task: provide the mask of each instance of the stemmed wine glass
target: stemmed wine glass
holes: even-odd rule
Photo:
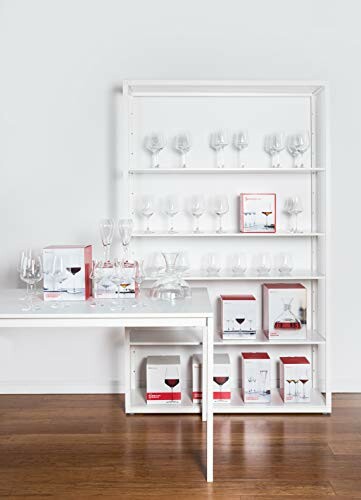
[[[296,196],[292,197],[292,212],[295,216],[295,222],[294,233],[302,233],[302,231],[298,229],[298,215],[303,212],[303,207],[302,202],[299,196]]]
[[[221,130],[212,134],[211,139],[211,147],[216,151],[217,157],[217,166],[220,168],[224,168],[225,164],[224,155],[224,149],[229,143],[229,139],[228,134],[225,130]]]
[[[166,198],[165,203],[165,211],[166,215],[168,215],[170,219],[170,226],[168,232],[170,234],[174,234],[178,231],[175,231],[174,226],[174,216],[178,214],[179,210],[179,204],[178,197],[175,195],[170,195]]]
[[[120,219],[118,223],[118,227],[124,254],[124,263],[128,262],[129,260],[129,247],[132,236],[133,230],[133,220],[131,219]]]
[[[81,267],[80,265],[76,266],[72,265],[66,267],[66,271],[73,277],[73,287],[72,289],[68,289],[67,292],[70,293],[74,294],[81,293],[77,290],[76,285],[76,274],[77,274],[81,271]],[[72,256],[70,259],[72,263],[73,262],[76,260],[76,256]]]
[[[113,239],[114,233],[114,222],[111,218],[107,218],[101,220],[99,224],[100,233],[102,242],[104,249],[104,256],[105,266],[109,266],[110,262],[110,250]]]
[[[93,283],[93,288],[99,284],[102,280],[104,276],[103,265],[102,261],[97,260],[93,260],[91,271],[89,276]],[[98,305],[96,301],[93,300],[90,304],[92,308]],[[100,305],[103,306],[103,304]]]
[[[125,289],[129,284],[129,278],[125,272],[124,263],[118,260],[114,260],[113,271],[110,278],[112,282],[117,288],[117,300],[111,303],[121,310],[126,310],[121,300],[122,296],[121,288]]]
[[[28,249],[22,251],[20,255],[17,267],[17,270],[19,274],[21,273],[28,259],[31,259],[32,251],[29,247]],[[20,297],[19,300],[25,300],[29,298],[29,285],[30,284],[26,283],[26,293],[25,295]]]
[[[140,212],[142,216],[146,218],[147,222],[147,226],[145,232],[145,233],[149,234],[154,232],[150,229],[150,219],[153,215],[155,212],[155,208],[154,197],[151,195],[146,195],[142,197],[140,205]]]
[[[282,131],[278,133],[272,134],[266,136],[265,141],[264,150],[270,155],[271,159],[271,168],[281,168],[280,158],[280,154],[285,147],[285,135]]]
[[[171,389],[171,400],[173,403],[174,399],[174,388],[178,385],[180,380],[179,377],[179,371],[177,367],[175,366],[167,366],[165,373],[164,383]]]
[[[159,133],[151,133],[146,139],[145,145],[148,150],[152,153],[152,168],[159,168],[159,153],[165,148],[166,144],[166,140],[163,134]]]
[[[238,151],[238,167],[243,168],[245,168],[245,164],[242,160],[242,152],[248,145],[248,133],[246,130],[242,130],[235,134],[234,139],[234,145]]]
[[[308,131],[303,131],[305,132],[300,133],[295,136],[296,138],[296,144],[297,150],[300,156],[300,162],[299,166],[300,168],[304,168],[303,157],[304,153],[309,149],[310,145],[310,135]]]
[[[35,257],[28,257],[24,259],[23,264],[21,268],[20,275],[20,279],[25,282],[28,286],[28,298],[29,300],[27,305],[23,307],[23,311],[29,311],[35,309],[35,310],[39,309],[39,305],[34,308],[33,303],[34,287],[36,283],[40,282],[43,277],[43,271],[42,260],[40,256]]]
[[[184,132],[179,134],[175,137],[175,144],[174,146],[177,151],[181,153],[181,165],[182,169],[187,167],[186,160],[186,156],[189,151],[190,151],[191,147],[191,141],[189,133]]]
[[[203,195],[194,195],[191,199],[191,211],[192,215],[195,220],[194,228],[193,232],[195,233],[199,233],[201,232],[199,226],[199,219],[204,213],[206,208],[206,204],[205,199]]]
[[[63,262],[63,258],[59,255],[55,255],[49,260],[44,259],[45,261],[43,264],[43,271],[44,275],[48,275],[52,278],[53,282],[53,291],[57,291],[58,284],[60,284],[67,279],[66,269]],[[51,303],[51,308],[58,308],[59,306],[58,300]]]
[[[229,210],[229,205],[228,201],[227,196],[223,195],[220,195],[215,197],[214,202],[214,210],[215,214],[219,217],[219,226],[216,232],[219,233],[224,233],[225,231],[223,230],[222,223],[222,218]]]
[[[297,145],[297,136],[295,135],[289,135],[287,139],[287,150],[292,157],[293,159],[293,166],[294,168],[298,168],[298,161],[299,153]]]

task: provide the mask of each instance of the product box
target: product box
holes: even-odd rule
[[[124,279],[122,286],[119,287],[113,283],[111,278],[114,273],[114,267],[112,266],[103,267],[102,270],[103,278],[97,283],[93,283],[93,296],[96,298],[118,298],[118,293],[122,294],[122,298],[133,298],[138,294],[139,288],[135,280],[138,269],[138,264],[134,263],[126,262],[122,271]]]
[[[241,387],[242,397],[245,403],[271,403],[271,372],[270,374],[271,365],[270,358],[268,354],[264,352],[243,352],[241,355],[241,363],[242,383]]]
[[[307,358],[302,356],[295,357],[280,357],[280,395],[285,403],[305,403],[310,402],[311,389],[312,385],[311,374],[311,365]]]
[[[214,402],[229,403],[231,399],[230,362],[229,354],[218,354],[214,354],[213,398]],[[193,403],[198,403],[202,401],[202,354],[196,354],[192,356],[192,397]]]
[[[181,373],[180,356],[176,355],[171,356],[148,356],[146,360],[146,396],[147,404],[181,404]]]
[[[221,305],[221,313],[222,335],[224,340],[231,339],[253,339],[256,333],[256,298],[252,295],[220,295]]]
[[[263,330],[265,334],[270,340],[275,339],[305,339],[307,334],[307,290],[301,283],[268,283],[263,285]]]
[[[240,195],[240,231],[248,233],[276,233],[276,194],[272,193],[244,193]]]
[[[90,274],[92,263],[92,245],[84,246],[54,246],[45,247],[43,250],[43,264],[44,278],[43,283],[44,297],[44,301],[70,301],[87,300],[91,294],[91,285]]]

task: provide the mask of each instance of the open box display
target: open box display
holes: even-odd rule
[[[160,251],[185,252],[189,263],[183,277],[193,286],[207,286],[215,311],[215,351],[231,354],[231,367],[237,366],[235,359],[244,348],[251,351],[266,350],[271,358],[272,403],[244,406],[240,394],[232,392],[231,405],[224,405],[224,411],[278,411],[293,412],[292,404],[285,405],[279,395],[279,375],[276,361],[282,356],[307,356],[313,369],[311,403],[297,405],[297,411],[329,413],[331,409],[330,377],[328,360],[330,329],[327,319],[327,287],[328,270],[326,250],[328,233],[328,167],[326,99],[328,90],[322,82],[162,82],[126,81],[123,86],[122,105],[123,133],[120,138],[119,157],[118,212],[123,212],[134,219],[135,229],[132,251],[139,261],[144,260],[144,267],[150,287],[155,278],[153,263]],[[262,328],[262,283],[300,283],[305,287],[307,298],[307,331],[303,338],[267,340]],[[253,295],[256,299],[256,321],[252,326],[256,332],[251,338],[222,340],[219,295]],[[274,232],[240,232],[240,193],[274,193],[276,198],[274,222],[264,219]],[[286,143],[300,131],[309,131],[310,145],[301,156],[293,155],[287,147],[271,157],[266,147],[269,135],[276,131],[286,132]],[[155,132],[163,136],[163,146],[155,162],[144,141]],[[217,130],[228,130],[228,137],[218,139],[229,143],[219,152],[214,146],[214,135]],[[151,350],[164,349],[163,354],[178,354],[173,345],[159,345],[156,341]],[[181,348],[189,359],[196,352],[190,344],[182,345],[182,336],[178,334]],[[292,265],[279,266],[278,260],[285,252],[292,257]],[[180,404],[176,411],[197,411],[189,398],[189,405]],[[246,262],[235,266],[234,253],[242,253]],[[254,209],[247,211],[247,228],[252,228]],[[246,128],[248,133],[240,140],[240,149],[233,138]],[[140,380],[135,377],[131,391],[141,390]],[[187,131],[187,138],[179,138],[181,131]],[[231,376],[241,384],[237,373]],[[134,349],[138,357],[139,344]],[[150,205],[143,204],[147,200],[152,200]],[[140,397],[139,407],[144,407]],[[261,212],[273,212],[272,208]]]

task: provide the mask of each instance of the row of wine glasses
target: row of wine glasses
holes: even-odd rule
[[[290,274],[293,269],[293,259],[291,254],[287,253],[281,253],[275,256],[268,253],[261,253],[253,258],[252,267],[256,270],[259,275],[268,275],[272,269],[280,274],[285,276]],[[247,254],[242,252],[237,252],[227,257],[227,269],[230,269],[234,276],[241,276],[245,274],[249,268],[249,261],[251,260]],[[210,276],[217,276],[220,272],[222,268],[222,259],[220,253],[210,252],[202,257],[201,268]],[[151,278],[162,274],[165,270],[164,261],[160,252],[155,252],[148,257],[145,266],[145,273]],[[175,271],[181,275],[186,276],[190,268],[190,260],[187,252],[181,251],[178,256],[175,267]]]
[[[102,242],[104,250],[104,261],[106,265],[110,265],[110,251],[114,236],[114,231],[115,225],[114,220],[109,218],[104,218],[99,223],[99,228]],[[129,260],[129,245],[132,237],[133,229],[133,223],[132,219],[120,219],[118,222],[118,228],[124,254],[124,261]]]
[[[286,138],[285,132],[280,132],[267,135],[265,138],[264,148],[266,153],[270,156],[272,168],[280,168],[281,166],[280,154],[286,147],[288,152],[293,157],[293,168],[304,168],[303,154],[310,148],[310,135],[308,131],[305,131],[301,133],[290,135]]]
[[[193,216],[194,224],[193,233],[201,233],[199,225],[199,219],[207,211],[207,205],[205,197],[200,194],[191,196],[189,203],[189,213]],[[171,235],[177,232],[174,226],[174,217],[182,211],[178,195],[168,195],[164,200],[162,212],[168,216],[170,222],[168,231]],[[219,220],[218,228],[216,232],[221,233],[225,232],[222,225],[222,217],[229,212],[229,205],[227,196],[223,195],[217,195],[213,197],[211,205],[211,213],[217,216]],[[140,215],[144,217],[147,221],[146,233],[154,233],[150,228],[150,219],[156,211],[156,205],[154,196],[150,195],[144,195],[139,202],[139,207],[138,211]]]

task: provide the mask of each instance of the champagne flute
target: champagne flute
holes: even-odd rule
[[[223,233],[225,232],[222,226],[222,218],[229,210],[229,205],[228,201],[227,196],[223,195],[220,195],[215,197],[214,202],[214,213],[218,216],[219,220],[219,226],[216,232],[219,233]]]
[[[187,167],[186,160],[186,156],[189,151],[190,151],[191,147],[191,141],[189,133],[185,132],[178,134],[175,138],[175,148],[181,155],[181,165],[182,169]]]
[[[212,134],[211,139],[211,147],[216,151],[217,159],[217,164],[218,168],[224,168],[225,164],[224,155],[224,149],[229,143],[229,139],[227,131],[223,130],[220,130]]]
[[[191,199],[191,212],[193,217],[195,221],[193,233],[199,233],[201,232],[199,226],[199,218],[204,214],[206,207],[205,199],[203,195],[194,195]]]
[[[133,230],[133,220],[131,219],[120,219],[118,223],[119,232],[122,245],[124,254],[124,263],[129,261],[129,247],[132,236]]]
[[[104,257],[105,265],[110,265],[110,250],[113,239],[114,233],[114,221],[109,218],[105,218],[100,221],[99,226],[101,238],[104,249]]]
[[[145,232],[145,233],[150,234],[154,232],[150,229],[150,218],[154,215],[155,211],[155,207],[154,198],[152,195],[146,195],[142,197],[140,207],[140,212],[142,216],[146,218],[147,222],[147,226]]]
[[[152,153],[152,168],[159,168],[160,164],[159,163],[159,155],[161,151],[165,148],[166,144],[166,139],[162,133],[151,133],[146,139],[145,144],[146,148]]]
[[[242,130],[235,134],[234,139],[234,145],[238,151],[238,167],[243,168],[245,168],[245,164],[242,160],[242,152],[248,145],[248,133],[246,130]]]
[[[179,201],[177,196],[175,195],[170,195],[166,198],[165,203],[165,210],[166,216],[167,214],[170,219],[170,226],[168,232],[169,234],[173,234],[177,233],[174,228],[174,216],[178,214],[179,212]]]

